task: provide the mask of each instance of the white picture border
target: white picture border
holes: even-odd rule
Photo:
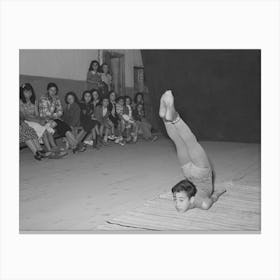
[[[1,239],[0,250],[1,254],[0,273],[2,279],[135,279],[279,279],[279,242],[280,236],[279,219],[279,154],[279,77],[279,1],[273,1],[127,1],[1,1],[1,85],[0,113],[1,117],[1,194]],[[28,235],[19,234],[19,173],[18,122],[19,50],[24,48],[61,49],[96,49],[157,48],[206,49],[261,49],[262,66],[262,234],[193,234],[179,235],[173,234],[149,235],[145,234],[97,235],[54,234]]]

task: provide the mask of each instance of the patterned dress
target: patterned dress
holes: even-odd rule
[[[36,117],[36,109],[37,103],[33,104],[31,102],[25,103],[24,104],[21,100],[20,103],[20,111],[26,116]],[[34,129],[38,137],[40,140],[44,133],[47,128],[47,126],[43,126],[37,122],[24,120],[30,127]]]
[[[38,139],[37,135],[34,129],[29,126],[25,121],[22,121],[20,125],[19,136],[20,143],[26,142],[26,141],[34,139]]]

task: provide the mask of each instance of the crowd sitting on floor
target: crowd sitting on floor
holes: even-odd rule
[[[108,93],[100,93],[99,87],[83,91],[80,101],[75,92],[69,92],[64,95],[65,105],[64,107],[58,95],[58,86],[54,83],[49,83],[45,93],[37,101],[33,86],[29,83],[25,83],[20,86],[20,143],[25,143],[33,153],[36,160],[41,160],[44,158],[49,158],[56,159],[64,157],[71,149],[73,153],[83,152],[88,148],[99,149],[109,144],[109,141],[123,146],[128,143],[136,143],[140,134],[145,140],[154,141],[158,138],[152,135],[151,130],[153,128],[145,116],[145,109],[143,93],[136,93],[133,102],[130,96],[118,96],[114,90],[109,90]],[[56,138],[62,138],[64,143],[63,147],[57,145]]]

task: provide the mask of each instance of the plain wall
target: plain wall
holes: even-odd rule
[[[20,50],[20,75],[25,75],[44,77],[50,77],[64,79],[78,80],[85,81],[89,65],[92,60],[100,60],[102,57],[102,50],[68,50],[64,49],[58,50]],[[130,88],[134,87],[134,66],[143,66],[141,51],[132,49],[127,50],[113,49],[110,51],[118,52],[125,55],[125,87]]]
[[[64,49],[56,50],[26,50],[20,50],[19,60],[20,64],[19,67],[21,75],[25,75],[45,77],[51,77],[64,79],[79,80],[85,81],[86,79],[88,68],[91,60],[98,60],[98,50],[68,50]]]

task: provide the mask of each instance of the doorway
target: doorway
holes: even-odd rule
[[[119,53],[117,52],[109,51],[105,50],[104,52],[103,50],[103,61],[108,64],[113,79],[112,84],[113,82],[113,88],[117,95],[121,96],[125,95],[125,69],[124,58],[124,54]]]

